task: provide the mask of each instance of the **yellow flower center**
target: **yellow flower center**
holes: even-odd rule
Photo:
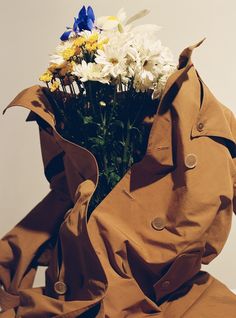
[[[85,47],[88,52],[92,52],[96,50],[97,48],[97,44],[96,43],[92,44],[90,43],[86,43]]]
[[[111,63],[114,65],[118,63],[118,59],[116,58],[110,58],[109,61]]]
[[[118,18],[115,16],[110,16],[109,15],[108,20],[113,21],[118,21]]]
[[[50,91],[53,92],[59,88],[59,82],[55,81],[54,81],[50,88]]]
[[[99,41],[98,40],[98,34],[96,33],[92,34],[87,40],[87,42],[92,43]]]
[[[78,37],[74,40],[73,47],[79,47],[83,45],[86,41],[87,40],[83,37]]]
[[[40,76],[39,80],[44,82],[48,82],[51,81],[52,77],[53,77],[51,72],[50,71],[46,71],[45,73]]]
[[[75,48],[69,48],[65,49],[62,53],[62,55],[65,60],[69,60],[73,55],[74,57],[75,52]]]

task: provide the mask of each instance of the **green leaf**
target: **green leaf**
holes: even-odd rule
[[[94,143],[98,145],[104,145],[105,144],[105,140],[100,136],[96,137],[92,137],[88,138],[88,141]]]
[[[116,142],[123,147],[125,147],[125,142],[121,141]]]
[[[93,120],[92,116],[84,116],[84,123],[86,124],[94,122],[93,121]]]

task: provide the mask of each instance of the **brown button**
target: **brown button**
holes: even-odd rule
[[[192,168],[196,167],[197,163],[197,156],[195,154],[191,153],[187,155],[186,155],[185,159],[185,163],[186,167],[191,168]]]
[[[55,281],[54,288],[55,292],[60,295],[64,295],[66,293],[67,289],[67,285],[62,281],[57,281],[56,283]]]
[[[170,284],[170,281],[168,280],[164,281],[163,281],[161,285],[162,288],[165,289],[169,288]]]
[[[161,218],[160,217],[156,217],[151,223],[153,228],[157,230],[161,230],[164,229],[165,225],[165,221]]]
[[[197,129],[199,132],[203,131],[204,127],[204,124],[201,122],[200,121],[197,125]]]

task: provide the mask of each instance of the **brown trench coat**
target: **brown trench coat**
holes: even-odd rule
[[[95,158],[89,151],[62,138],[55,129],[54,117],[50,105],[40,87],[36,85],[22,91],[8,107],[19,105],[31,110],[28,120],[38,120],[45,174],[50,184],[51,191],[30,213],[0,240],[0,282],[3,287],[0,291],[1,318],[21,317],[28,318],[64,317],[131,318],[157,317],[162,318],[236,317],[236,296],[223,284],[207,272],[200,270],[202,264],[207,264],[219,254],[225,243],[231,227],[232,211],[236,212],[236,121],[233,112],[216,99],[200,77],[191,60],[192,50],[202,43],[204,39],[198,43],[183,50],[179,58],[178,70],[169,78],[150,132],[146,154],[141,161],[133,165],[124,176],[93,212],[88,221],[86,214],[89,202],[98,182],[98,167]],[[32,288],[37,265],[46,266],[45,286]]]

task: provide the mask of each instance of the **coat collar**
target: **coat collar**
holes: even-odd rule
[[[206,39],[204,38],[194,45],[188,47],[183,50],[179,57],[179,64],[176,71],[168,78],[161,100],[150,131],[146,153],[141,163],[145,170],[158,175],[164,174],[174,169],[173,150],[172,121],[172,110],[171,103],[181,87],[182,82],[186,79],[192,81],[190,85],[194,85],[194,80],[189,73],[187,77],[186,74],[189,69],[194,66],[192,62],[191,57],[193,50],[201,44]],[[200,105],[200,89],[198,96],[200,110],[195,122],[190,133],[191,138],[209,135],[210,136],[221,137],[225,139],[230,151],[233,156],[236,156],[236,122],[232,112],[218,101],[214,96],[209,89],[201,79],[198,73],[195,69],[197,75],[203,86],[203,98],[202,105]],[[203,128],[200,132],[198,126],[199,122],[203,124]],[[187,100],[182,102],[188,102]]]
[[[158,109],[151,128],[147,144],[147,150],[142,161],[145,165],[145,169],[161,174],[166,172],[174,167],[172,148],[172,123],[171,108],[168,99],[173,93],[176,83],[180,87],[181,83],[184,79],[187,72],[193,65],[191,58],[192,53],[195,48],[201,45],[205,38],[193,45],[186,47],[179,56],[179,63],[175,72],[169,77],[163,92]],[[233,134],[226,115],[221,104],[216,99],[199,76],[203,84],[203,93],[204,97],[198,118],[192,129],[191,134],[192,138],[198,137],[206,135],[219,136],[223,137],[230,141],[231,145],[235,148],[235,133]],[[53,113],[49,102],[43,92],[42,87],[37,84],[20,92],[10,104],[4,109],[3,114],[9,107],[18,105],[25,107],[32,111],[29,115],[26,120],[34,120],[34,113],[38,115],[44,120],[53,128],[55,128],[55,117]],[[200,133],[197,129],[197,125],[200,121],[204,124],[204,128]],[[200,99],[200,91],[199,93],[199,101]]]
[[[201,78],[196,70],[198,77],[202,84],[203,90],[203,98],[201,107],[196,121],[192,128],[191,135],[192,138],[204,136],[217,137],[223,138],[226,145],[229,149],[233,158],[236,157],[236,121],[233,112],[226,107],[219,101],[216,98]],[[202,129],[198,129],[200,123],[202,125]]]

